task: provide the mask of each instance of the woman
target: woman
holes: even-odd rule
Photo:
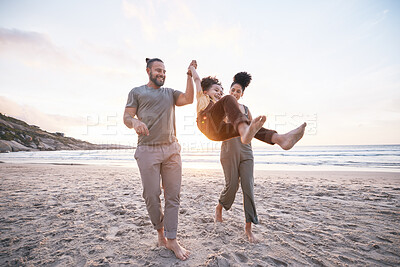
[[[253,174],[254,166],[254,159],[251,144],[243,144],[240,140],[240,138],[233,138],[222,142],[220,160],[222,165],[225,177],[225,186],[220,195],[219,202],[216,208],[216,221],[222,222],[222,207],[226,210],[230,209],[234,201],[236,193],[239,187],[239,180],[242,188],[245,217],[245,233],[248,238],[249,242],[253,243],[258,242],[252,231],[252,223],[258,224],[257,214],[254,199],[254,193],[253,189],[254,185],[254,178]],[[245,72],[240,72],[234,76],[234,80],[231,86],[229,93],[238,100],[242,97],[245,89],[249,84],[251,80],[251,75]],[[247,106],[240,104],[238,105],[242,113],[250,120],[252,119],[251,114]]]

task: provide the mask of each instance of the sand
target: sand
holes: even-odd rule
[[[170,250],[156,246],[157,236],[150,223],[141,193],[142,189],[138,172],[133,163],[132,168],[79,165],[10,164],[2,163],[0,167],[0,266],[391,266],[400,265],[400,173],[345,172],[274,172],[260,171],[255,173],[255,197],[260,223],[254,227],[255,234],[262,241],[258,244],[249,244],[244,234],[244,215],[240,188],[232,209],[223,213],[224,223],[214,223],[214,210],[224,183],[222,171],[184,169],[178,237],[181,244],[192,252],[188,261],[179,261]]]

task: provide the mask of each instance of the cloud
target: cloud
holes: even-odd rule
[[[167,31],[173,33],[171,32],[181,31],[190,32],[194,29],[200,29],[199,21],[194,12],[190,8],[185,1],[176,0],[174,1],[170,1],[166,7],[168,16],[165,21],[164,24]]]
[[[236,54],[242,52],[240,42],[245,34],[240,24],[223,24],[219,19],[208,21],[198,17],[195,12],[193,12],[187,2],[179,0],[169,2],[168,8],[168,17],[164,23],[166,30],[171,34],[178,33],[178,43],[181,47],[188,48],[200,48],[204,49],[213,48],[232,49]]]
[[[117,66],[121,66],[122,65],[130,67],[133,65],[137,67],[140,67],[144,64],[140,64],[137,59],[131,52],[133,50],[129,48],[125,49],[107,46],[96,44],[86,41],[82,42],[82,49],[89,53],[94,53],[98,56],[106,59]]]
[[[12,29],[0,28],[0,44],[8,44],[12,45],[19,44],[26,44],[45,47],[47,48],[51,46],[50,43],[49,38],[42,34],[40,34],[36,32],[31,32],[21,31],[16,29]]]
[[[232,50],[236,55],[240,55],[243,51],[240,40],[243,40],[245,33],[239,24],[225,24],[217,17],[213,20],[205,20],[197,15],[196,11],[185,1],[178,0],[164,1],[155,1],[151,0],[145,1],[135,1],[123,0],[123,11],[126,17],[130,19],[132,18],[137,19],[140,23],[142,31],[146,38],[153,41],[157,38],[166,39],[170,42],[176,40],[178,44],[181,48],[200,49],[216,48],[221,49]]]
[[[68,132],[69,129],[75,127],[83,127],[86,123],[86,118],[72,117],[53,114],[47,114],[42,112],[36,108],[29,106],[25,105],[21,105],[5,97],[0,96],[0,112],[4,114],[24,121],[29,124],[38,126],[42,129],[51,132]]]
[[[53,44],[49,36],[41,33],[30,31],[25,31],[14,29],[0,28],[0,55],[17,57],[26,65],[39,67],[48,64],[56,66],[62,66],[66,67],[71,65],[72,61],[62,49]]]
[[[63,48],[54,44],[49,36],[45,34],[31,31],[26,31],[15,29],[0,28],[0,56],[10,60],[16,60],[22,62],[24,65],[34,69],[48,69],[65,71],[66,70],[81,74],[105,75],[118,78],[131,76],[131,70],[120,66],[122,65],[127,66],[130,60],[134,61],[133,57],[129,55],[122,50],[91,45],[84,41],[81,49],[74,49],[70,52]],[[110,58],[114,66],[110,66],[106,61],[100,59],[105,56]],[[84,54],[79,55],[82,49],[86,50]],[[90,58],[87,64],[83,58]],[[136,62],[136,66],[140,65]]]
[[[227,28],[220,25],[215,24],[208,28],[201,31],[196,30],[189,34],[183,35],[180,36],[178,41],[181,46],[185,47],[189,47],[204,48],[212,48],[233,49],[237,52],[241,51],[240,47],[240,43],[241,37],[243,33],[240,27],[234,26]]]
[[[124,15],[128,18],[136,18],[140,22],[142,30],[147,38],[151,40],[155,40],[158,32],[156,27],[153,23],[159,23],[155,20],[156,14],[155,9],[153,3],[154,2],[150,0],[146,1],[136,1],[136,3],[127,0],[123,0],[123,4],[122,4]],[[144,7],[143,3],[146,3]]]
[[[388,11],[387,9],[383,11],[378,13],[374,19],[372,20],[371,25],[373,26],[380,23],[386,19],[388,12],[389,14],[389,9]]]

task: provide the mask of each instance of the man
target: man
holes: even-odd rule
[[[190,71],[187,74],[187,85],[185,93],[168,88],[163,87],[166,76],[165,67],[163,61],[157,58],[146,59],[147,65],[146,69],[150,81],[145,85],[134,88],[130,91],[124,114],[124,124],[129,128],[133,128],[138,135],[138,143],[135,156],[140,172],[143,188],[143,195],[151,222],[158,233],[158,245],[166,247],[174,252],[177,258],[185,261],[190,253],[179,244],[176,239],[180,201],[180,191],[182,175],[182,167],[180,153],[180,146],[177,142],[175,128],[175,106],[181,106],[193,103],[194,88]],[[165,205],[163,214],[160,198],[161,193],[160,182],[160,176],[164,192]],[[196,66],[196,62],[192,61],[191,65]]]

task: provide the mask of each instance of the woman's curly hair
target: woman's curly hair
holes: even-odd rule
[[[251,75],[249,73],[245,72],[240,72],[236,74],[233,79],[233,84],[232,82],[231,87],[235,84],[239,84],[242,88],[243,93],[245,89],[248,85],[249,85],[252,79]]]
[[[203,91],[208,91],[212,85],[216,84],[222,87],[221,83],[220,82],[216,77],[209,76],[204,78],[201,81],[201,86]]]

